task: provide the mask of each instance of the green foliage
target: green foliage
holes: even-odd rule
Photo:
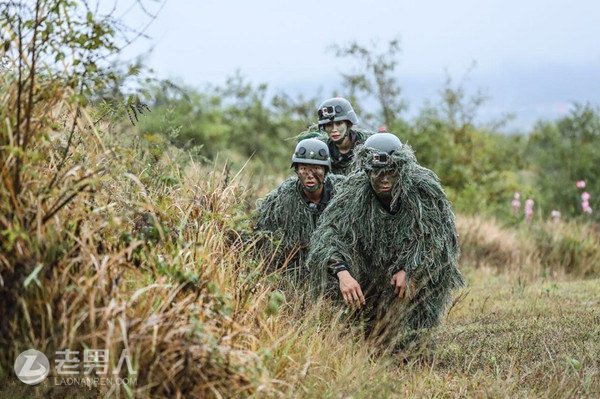
[[[23,384],[14,385],[12,367],[16,353],[27,346],[42,349],[103,347],[115,352],[126,346],[133,352],[140,380],[138,387],[90,387],[89,395],[173,397],[314,397],[357,396],[361,397],[418,396],[525,396],[598,397],[598,281],[531,281],[526,274],[541,268],[566,270],[570,276],[598,276],[598,242],[595,225],[520,227],[536,243],[534,263],[528,253],[499,258],[516,264],[495,275],[486,268],[465,268],[471,290],[453,302],[448,321],[439,331],[438,351],[426,366],[373,355],[373,345],[342,323],[331,303],[308,304],[301,296],[273,291],[274,276],[264,276],[262,261],[247,262],[254,243],[245,240],[248,205],[266,190],[256,182],[268,165],[279,172],[287,170],[294,137],[314,120],[314,99],[292,99],[282,94],[268,101],[266,84],[255,86],[236,76],[223,87],[204,92],[155,89],[154,112],[146,116],[142,99],[118,92],[131,121],[143,123],[143,136],[110,124],[105,132],[96,125],[114,106],[108,103],[94,110],[85,107],[92,91],[105,100],[98,89],[110,78],[104,67],[105,56],[116,50],[114,19],[97,17],[87,11],[88,2],[37,1],[35,11],[14,2],[1,3],[4,49],[8,67],[0,73],[0,246],[0,343],[0,377],[11,380],[0,388],[0,397],[30,397]],[[501,136],[460,116],[461,93],[444,93],[449,108],[427,109],[412,127],[396,122],[393,129],[411,140],[420,158],[448,181],[448,189],[462,209],[476,211],[502,206],[505,193],[529,183],[527,169],[562,165],[536,155],[525,166],[519,159],[523,138]],[[593,200],[596,190],[593,147],[597,144],[597,110],[592,110],[547,126],[551,138],[572,144],[573,155],[583,157],[572,179],[586,178]],[[229,167],[221,172],[193,164],[180,167],[189,154],[180,148],[195,150],[193,156],[213,159],[223,151],[237,163],[255,153],[253,164],[260,173],[231,178]],[[42,396],[51,397],[49,384],[33,388]],[[490,241],[482,249],[493,256],[491,243],[502,244],[484,231]],[[505,255],[521,251],[517,246],[503,249]],[[554,152],[558,162],[571,161]]]
[[[600,108],[590,105],[575,104],[569,115],[555,122],[539,122],[530,136],[527,148],[527,157],[528,165],[535,174],[535,183],[539,188],[541,196],[538,202],[546,214],[553,209],[557,209],[564,215],[574,216],[581,215],[581,192],[586,191],[591,194],[590,205],[594,211],[598,210],[600,193],[600,137]],[[587,185],[586,190],[577,190],[576,185],[577,180],[585,180]],[[598,220],[597,212],[592,219]]]
[[[413,147],[420,163],[437,173],[449,196],[458,211],[468,213],[486,212],[508,218],[510,209],[509,204],[514,191],[522,191],[523,178],[521,172],[523,164],[522,155],[525,138],[517,135],[509,136],[484,127],[477,127],[474,123],[477,111],[483,100],[479,95],[469,98],[462,87],[452,88],[450,80],[442,91],[441,104],[426,106],[409,128],[400,132],[400,137]]]
[[[440,178],[450,198],[458,211],[469,213],[485,212],[508,219],[510,215],[510,201],[515,191],[534,191],[527,179],[527,173],[523,173],[523,149],[526,139],[521,136],[510,136],[497,132],[497,128],[505,123],[508,117],[489,127],[476,125],[477,114],[486,97],[480,92],[468,96],[466,84],[470,68],[462,80],[455,85],[450,77],[440,92],[439,103],[426,105],[414,120],[406,121],[400,117],[406,106],[400,96],[401,89],[396,78],[397,56],[400,50],[399,40],[391,40],[386,51],[378,53],[374,44],[370,48],[354,42],[344,47],[333,46],[337,56],[358,61],[360,68],[354,74],[343,74],[344,84],[354,105],[363,119],[373,123],[385,123],[389,129],[413,147],[420,163],[436,172]],[[379,106],[379,114],[368,114],[363,111],[358,96],[362,94],[362,99],[375,98]]]
[[[238,73],[232,77],[221,87],[209,87],[203,92],[187,87],[178,87],[169,82],[159,82],[150,89],[153,112],[140,122],[141,133],[165,135],[171,144],[188,149],[195,148],[197,153],[206,160],[214,160],[218,154],[223,154],[238,166],[243,164],[251,157],[257,158],[268,169],[281,171],[289,168],[289,159],[295,143],[295,136],[309,126],[314,115],[314,100],[292,99],[282,94],[268,100],[266,84],[254,85],[248,82]]]
[[[279,312],[281,307],[285,302],[285,295],[280,291],[274,291],[270,293],[267,305],[266,312],[269,315],[275,315]]]
[[[503,225],[492,219],[480,216],[463,216],[459,218],[458,228],[461,242],[461,264],[479,267],[490,267],[501,271],[531,269],[534,264],[537,270],[529,270],[537,277],[546,278],[560,274],[581,278],[592,278],[600,275],[600,232],[594,225],[573,221],[536,221],[532,223],[522,223],[511,226]]]
[[[8,2],[0,7],[0,12],[9,33],[9,39],[5,45],[5,51],[12,60],[17,60],[24,50],[23,46],[28,43],[28,56],[32,62],[29,67],[41,75],[51,75],[55,78],[62,78],[62,83],[89,95],[93,89],[103,85],[105,80],[103,72],[109,56],[117,52],[119,44],[116,38],[118,21],[108,15],[93,14],[88,7],[93,4],[82,5],[72,1],[60,0],[38,0],[32,3]],[[36,65],[50,65],[49,70],[37,70]],[[78,100],[85,101],[85,97],[79,97]]]

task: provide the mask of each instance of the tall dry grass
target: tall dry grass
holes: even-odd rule
[[[590,224],[572,221],[562,222],[549,221],[535,224],[525,224],[515,227],[505,227],[494,219],[472,216],[460,216],[457,221],[462,251],[462,263],[474,267],[489,267],[502,272],[531,279],[551,275],[567,275],[573,278],[593,278],[600,275],[600,235],[596,226]]]
[[[264,312],[266,288],[256,289],[256,276],[243,260],[252,243],[244,245],[233,229],[240,190],[238,185],[228,183],[229,173],[196,168],[174,186],[161,178],[169,173],[184,173],[175,167],[165,171],[160,165],[150,166],[141,148],[114,145],[110,136],[116,131],[101,131],[93,123],[93,115],[70,101],[72,93],[44,80],[33,81],[31,88],[36,101],[28,103],[21,94],[29,88],[7,73],[1,83],[1,167],[3,183],[0,192],[0,230],[2,234],[2,251],[0,255],[1,362],[4,375],[8,373],[17,354],[26,348],[36,348],[50,354],[57,350],[108,349],[111,354],[110,365],[114,368],[122,349],[129,349],[139,370],[136,386],[96,387],[104,394],[153,396],[233,396],[254,392],[260,385],[268,395],[274,390],[252,346],[256,339],[256,322]],[[53,390],[48,386],[35,389],[34,393],[42,395]]]

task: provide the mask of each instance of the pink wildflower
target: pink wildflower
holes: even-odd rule
[[[586,184],[585,180],[580,180],[576,182],[576,187],[580,189],[584,189],[586,186]]]
[[[592,209],[590,205],[589,206],[589,201],[591,197],[591,195],[587,192],[583,192],[581,195],[582,202],[581,204],[583,213],[591,214],[592,213]]]
[[[591,197],[591,195],[587,192],[583,192],[581,195],[582,202],[588,202]]]
[[[515,214],[517,214],[519,210],[521,205],[520,198],[520,194],[519,192],[515,192],[514,195],[514,197],[511,203],[514,215]]]
[[[534,200],[530,198],[528,198],[525,203],[524,209],[525,217],[525,218],[527,222],[531,222],[533,216],[533,212]]]

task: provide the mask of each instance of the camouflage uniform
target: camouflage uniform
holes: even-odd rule
[[[413,341],[420,331],[427,330],[438,325],[451,298],[451,290],[463,286],[464,280],[458,269],[459,249],[454,214],[437,177],[433,172],[417,164],[412,149],[398,140],[399,145],[389,156],[387,168],[399,171],[399,177],[391,191],[391,206],[389,211],[381,203],[372,188],[368,174],[364,171],[372,162],[376,151],[369,146],[371,140],[390,133],[377,133],[370,138],[357,151],[355,160],[360,171],[348,178],[339,186],[336,196],[322,216],[321,221],[311,240],[307,264],[316,293],[326,292],[334,298],[341,298],[336,275],[339,265],[343,265],[360,285],[367,304],[356,314],[365,322],[366,333],[392,349],[401,349]],[[401,270],[405,270],[408,300],[400,301],[390,283],[391,277]]]
[[[290,254],[295,254],[289,260],[287,268],[289,272],[300,273],[299,267],[306,261],[307,250],[310,239],[317,225],[319,218],[334,196],[337,184],[342,178],[336,175],[329,175],[325,178],[323,196],[319,204],[312,204],[304,194],[296,176],[291,177],[284,181],[281,185],[266,196],[258,205],[258,216],[256,224],[256,231],[271,232],[275,240],[281,240],[276,263],[278,267],[282,265]]]
[[[276,242],[280,244],[275,248],[269,244],[266,249],[270,252],[276,251],[275,256],[267,255],[273,259],[275,268],[287,265],[286,271],[299,278],[305,259],[309,241],[316,227],[319,218],[335,194],[337,184],[343,177],[326,173],[323,183],[323,189],[319,203],[312,203],[304,192],[302,184],[298,176],[288,178],[262,200],[258,201],[255,231],[265,233],[269,236],[268,243]],[[325,170],[328,171],[330,164],[329,154],[325,145],[317,139],[306,139],[298,143],[294,157],[292,158],[293,166],[297,164],[313,164],[325,166]],[[326,154],[326,162],[319,161],[319,159],[311,159],[308,152],[304,155],[298,155],[298,149],[305,147],[311,149],[310,145],[315,145]]]

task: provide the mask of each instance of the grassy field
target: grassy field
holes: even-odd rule
[[[302,343],[289,350],[296,363],[303,364],[301,384],[296,384],[283,396],[300,397],[524,397],[597,397],[600,393],[600,309],[598,301],[600,290],[599,279],[580,280],[566,277],[533,278],[508,270],[500,270],[487,267],[475,268],[466,263],[463,268],[468,280],[468,287],[460,293],[445,323],[436,333],[436,349],[428,355],[402,361],[389,357],[376,357],[359,338],[341,343],[334,337],[327,336],[324,342],[320,342],[318,333],[310,334],[310,327],[303,324],[301,336],[294,341]]]
[[[0,398],[322,398],[489,397],[600,398],[600,227],[588,213],[558,222],[542,221],[542,207],[560,207],[550,199],[557,192],[564,206],[580,199],[581,191],[561,191],[585,174],[594,174],[598,120],[596,107],[582,106],[557,122],[539,123],[532,133],[539,142],[505,135],[472,125],[479,100],[465,98],[462,85],[445,88],[439,110],[426,105],[421,116],[405,126],[421,149],[436,149],[419,160],[440,173],[458,209],[504,215],[502,221],[479,215],[457,215],[462,254],[460,267],[469,284],[457,294],[443,324],[432,333],[430,344],[393,357],[363,338],[360,327],[344,321],[342,306],[323,300],[311,302],[303,292],[282,289],[281,275],[270,272],[271,254],[260,251],[259,237],[251,231],[254,202],[276,186],[288,171],[276,168],[288,164],[286,154],[307,115],[313,115],[312,100],[285,98],[267,102],[267,86],[246,83],[239,74],[223,87],[205,92],[187,90],[144,74],[140,65],[112,64],[113,57],[138,33],[110,15],[98,19],[87,2],[36,2],[33,8],[18,2],[3,2],[0,64]],[[107,351],[106,370],[96,372],[82,385],[62,381],[55,368],[56,351],[78,351],[79,358],[88,349]],[[50,360],[50,377],[34,387],[21,383],[12,370],[16,357],[29,348],[44,352]],[[535,198],[537,210],[531,223],[508,217],[509,197],[516,189]],[[536,159],[525,162],[523,148],[531,145]],[[121,353],[130,353],[131,369],[120,364]],[[540,176],[554,181],[537,194]],[[597,181],[589,180],[587,190],[597,196]],[[157,96],[152,113],[144,98]],[[82,366],[74,374],[82,380]]]
[[[400,364],[390,357],[375,358],[359,339],[346,335],[341,340],[329,335],[323,341],[318,332],[301,320],[278,320],[278,326],[271,326],[271,334],[282,333],[276,336],[264,337],[257,350],[272,377],[261,390],[259,384],[252,396],[312,397],[317,398],[428,397],[545,397],[557,398],[596,397],[600,394],[600,313],[598,304],[600,285],[598,280],[576,281],[542,280],[524,284],[506,275],[488,269],[468,271],[469,286],[440,330],[434,357],[424,362],[415,360]],[[3,397],[42,397],[43,389],[29,390],[12,380],[0,390]],[[86,389],[56,389],[52,391],[58,397],[69,391],[71,395],[86,395]]]

